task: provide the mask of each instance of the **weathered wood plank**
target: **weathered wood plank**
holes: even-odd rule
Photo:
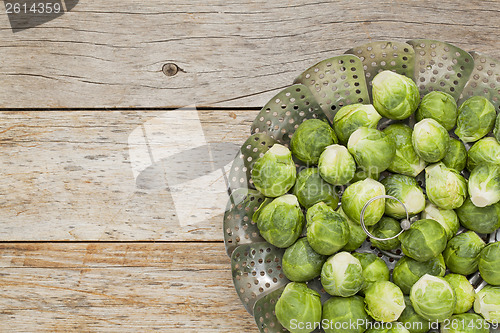
[[[190,244],[118,243],[75,243],[71,244],[51,243],[0,244],[0,330],[12,332],[149,332],[153,331],[172,332],[257,332],[253,318],[244,310],[232,284],[230,262],[221,243]]]
[[[0,241],[82,240],[133,240],[222,241],[222,215],[228,198],[222,168],[232,161],[237,151],[249,134],[251,121],[255,118],[257,111],[202,111],[185,110],[181,111],[125,111],[58,111],[0,112]]]
[[[297,75],[316,62],[341,53],[354,46],[373,40],[392,40],[403,41],[414,38],[427,38],[447,41],[467,50],[477,50],[498,58],[500,51],[500,34],[499,23],[500,1],[447,0],[430,2],[426,0],[406,1],[371,1],[339,2],[307,0],[299,2],[254,0],[244,3],[236,3],[214,0],[186,3],[178,2],[123,0],[118,3],[90,0],[80,2],[71,12],[35,28],[13,33],[6,15],[0,15],[0,46],[1,50],[0,81],[0,108],[80,107],[174,107],[188,105],[261,106],[282,87],[290,84]],[[171,61],[183,69],[174,76],[167,76],[162,73],[162,66]]]

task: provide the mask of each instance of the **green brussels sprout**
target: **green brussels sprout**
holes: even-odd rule
[[[410,299],[414,309],[419,315],[428,320],[441,322],[447,319],[452,315],[456,305],[456,296],[454,290],[447,281],[443,278],[425,274],[412,287],[410,293]]]
[[[422,219],[424,220],[419,220],[412,224],[410,228],[404,232],[399,236],[402,252],[406,255],[420,262],[424,262],[436,257],[443,252],[446,247],[447,241],[445,229],[436,221],[429,219]]]
[[[363,277],[365,282],[363,287],[360,292],[364,293],[373,283],[380,281],[389,281],[390,274],[389,269],[386,263],[380,258],[376,255],[372,253],[352,253],[353,256],[360,261],[363,271]]]
[[[356,165],[353,157],[349,152],[346,147],[339,145],[331,145],[324,150],[320,157],[318,166],[321,177],[330,184],[337,185],[345,185],[352,179],[356,170]]]
[[[479,258],[479,269],[481,276],[487,283],[491,285],[500,286],[500,242],[496,242],[486,246],[481,252]]]
[[[361,127],[354,132],[350,137],[347,144],[348,150],[353,156],[358,166],[362,169],[367,171],[371,174],[380,173],[388,168],[392,161],[395,155],[396,149],[395,145],[391,138],[379,130],[365,127]]]
[[[381,72],[374,77],[372,81],[372,86],[373,104],[376,110],[383,116],[387,118],[399,120],[406,119],[415,112],[420,102],[420,96],[418,88],[413,80],[405,76],[387,70]]]
[[[385,187],[386,194],[395,197],[405,204],[407,210],[410,215],[414,215],[420,213],[425,207],[425,197],[422,189],[414,178],[408,176],[396,174],[392,174],[380,181]],[[386,199],[385,206],[385,214],[391,217],[399,219],[406,218],[406,213],[404,208],[397,200],[391,199]]]
[[[424,333],[428,332],[431,328],[430,322],[422,317],[417,313],[415,311],[411,303],[409,296],[405,296],[404,299],[406,307],[400,316],[398,320],[400,322],[407,328],[410,333]]]
[[[443,277],[446,271],[446,267],[442,255],[436,257],[424,262],[419,262],[409,257],[405,256],[398,260],[393,271],[393,282],[400,287],[404,294],[409,294],[412,286],[423,276],[427,274],[435,276]]]
[[[455,236],[459,229],[460,225],[458,217],[455,211],[450,209],[442,209],[428,201],[424,210],[421,214],[421,219],[432,219],[438,222],[442,225],[446,232],[447,240],[449,240]]]
[[[487,207],[500,201],[500,165],[497,165],[485,163],[478,166],[472,170],[469,178],[468,187],[470,198],[474,205],[478,207]]]
[[[319,293],[307,287],[306,283],[292,282],[285,286],[284,290],[277,302],[276,301],[275,312],[276,316],[281,325],[293,333],[308,333],[314,331],[315,328],[319,326],[322,314],[322,310],[321,299]]]
[[[361,127],[376,128],[380,119],[383,118],[380,115],[371,104],[351,104],[342,107],[336,114],[333,121],[333,127],[338,138],[341,143],[346,144],[351,134],[356,130]]]
[[[426,165],[426,162],[418,156],[413,147],[412,140],[413,129],[404,124],[391,124],[382,131],[391,138],[395,142],[396,152],[394,158],[389,165],[388,170],[394,173],[415,177],[423,171]]]
[[[368,327],[373,327],[365,331],[367,333],[408,333],[410,332],[402,323],[398,322],[385,323],[379,322],[375,322],[368,324]]]
[[[350,234],[349,240],[342,250],[343,251],[351,252],[359,248],[363,244],[367,237],[366,233],[365,233],[360,224],[357,223],[352,220],[343,212],[342,207],[339,207],[337,212],[345,218],[349,226]]]
[[[464,275],[472,274],[478,270],[478,260],[480,252],[486,245],[484,241],[473,231],[467,231],[453,237],[448,243],[445,250],[443,252],[443,256],[447,267],[451,272]]]
[[[494,128],[493,133],[497,141],[500,142],[500,115],[496,117],[496,120]]]
[[[332,255],[344,247],[348,243],[350,236],[349,226],[345,218],[323,202],[320,202],[308,209],[306,214],[307,226],[307,239],[311,247],[318,253],[324,255]]]
[[[474,304],[474,312],[479,314],[490,323],[496,324],[500,323],[500,287],[488,285],[483,288],[483,289],[476,293]]]
[[[253,219],[256,223],[262,237],[271,244],[277,247],[284,248],[291,246],[299,237],[304,225],[304,216],[297,199],[294,195],[287,194],[274,199],[266,199],[254,214]]]
[[[456,295],[457,301],[456,306],[454,310],[454,314],[460,314],[469,311],[472,307],[475,299],[475,295],[474,288],[464,275],[456,274],[449,274],[443,277],[451,286],[454,290]]]
[[[415,115],[418,122],[426,118],[431,118],[439,122],[448,132],[455,127],[457,118],[457,105],[455,99],[450,95],[444,92],[438,91],[432,91],[423,97]]]
[[[462,313],[464,314],[453,315],[447,322],[442,324],[440,332],[443,333],[490,333],[489,326],[482,317],[476,314],[472,313]]]
[[[383,216],[377,224],[373,226],[368,228],[369,232],[375,237],[384,239],[389,238],[395,236],[400,233],[402,229],[400,223],[396,220],[390,217]],[[400,242],[397,237],[390,240],[381,241],[371,238],[370,241],[373,246],[381,250],[385,250],[387,251],[396,249],[400,246]]]
[[[376,180],[378,180],[380,177],[380,173],[379,173],[364,169],[365,168],[357,168],[353,178],[352,177],[351,183],[352,183],[370,178]]]
[[[474,143],[468,152],[467,168],[470,172],[478,165],[488,163],[500,165],[500,143],[494,138],[490,137],[486,137]]]
[[[446,154],[442,160],[443,163],[449,168],[456,170],[457,172],[461,172],[465,168],[467,161],[467,151],[465,145],[461,141],[451,138],[449,140],[449,145]]]
[[[321,274],[321,269],[327,257],[315,252],[309,244],[305,237],[298,240],[291,246],[286,249],[282,259],[282,268],[285,275],[289,280],[297,282],[305,282],[317,277]]]
[[[367,313],[375,320],[385,322],[392,322],[397,320],[403,311],[405,307],[404,297],[403,293],[399,287],[390,281],[379,281],[373,283],[369,288],[365,290],[365,301]]]
[[[430,202],[442,209],[455,209],[461,206],[467,197],[467,180],[453,169],[448,168],[442,163],[437,163],[426,167],[425,171],[426,173],[425,177],[426,181],[426,193]]]
[[[445,128],[436,121],[434,119],[426,118],[415,124],[412,135],[412,143],[416,153],[425,161],[431,163],[437,162],[444,158],[448,150],[450,138],[448,133]]]
[[[370,178],[365,179],[365,180],[354,183],[347,187],[342,196],[342,201],[341,205],[344,212],[349,218],[358,223],[360,223],[360,217],[363,206],[371,199],[381,195],[385,195],[385,187],[379,182]],[[374,200],[367,208],[364,215],[364,222],[366,226],[374,225],[380,220],[384,213],[385,207],[385,199]]]
[[[255,162],[251,173],[253,182],[257,190],[268,197],[278,197],[288,192],[296,182],[296,167],[289,149],[284,146],[279,144],[275,144],[260,158]]]
[[[350,297],[332,297],[323,304],[322,327],[325,333],[336,333],[340,332],[345,333],[363,333],[366,329],[366,323],[370,322],[371,319],[366,312],[364,300],[361,296],[354,296]],[[357,323],[354,326],[353,323]]]
[[[468,198],[461,207],[455,210],[462,226],[473,231],[480,233],[491,233],[500,227],[500,203],[485,207],[476,207],[469,198]]]
[[[362,274],[363,270],[360,261],[348,252],[340,252],[327,259],[322,268],[321,275],[321,283],[326,292],[334,296],[349,297],[354,295],[361,290],[364,284],[364,278]]]
[[[300,204],[307,209],[319,202],[323,202],[334,209],[338,208],[339,199],[334,187],[329,184],[322,179],[317,168],[307,168],[298,173],[296,182],[293,188],[293,193],[297,198]]]
[[[328,146],[338,143],[338,140],[334,131],[329,124],[325,121],[317,119],[309,119],[303,122],[296,130],[291,139],[290,145],[292,153],[300,160],[308,164],[317,164],[320,156],[324,149]]]
[[[480,139],[490,132],[493,128],[495,123],[496,113],[494,105],[483,96],[473,96],[468,99],[462,104],[458,110],[457,126],[454,133],[464,142],[474,142]]]

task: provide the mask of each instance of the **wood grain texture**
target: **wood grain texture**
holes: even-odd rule
[[[209,106],[261,106],[283,87],[291,84],[294,78],[308,67],[326,58],[340,54],[354,46],[374,40],[392,40],[403,41],[414,38],[426,38],[447,41],[467,50],[476,50],[498,58],[500,53],[500,31],[498,21],[500,2],[493,0],[427,1],[321,1],[311,0],[299,2],[253,0],[242,4],[218,0],[181,2],[123,0],[118,3],[89,0],[80,2],[71,12],[35,28],[13,33],[6,15],[0,15],[0,83],[0,108],[131,107],[175,107],[195,104]],[[162,65],[170,61],[182,68],[175,77],[162,74]]]
[[[212,144],[211,155],[207,156],[207,152],[197,149],[164,167],[149,173],[148,177],[140,184],[135,177],[130,152],[132,132],[145,128],[151,141],[141,147],[141,142],[137,145],[143,152],[162,153],[177,149],[189,151],[183,142],[177,142],[172,138],[173,122],[177,118],[162,118],[176,111],[58,111],[0,112],[0,225],[0,241],[103,240],[131,240],[222,241],[222,216],[228,198],[224,186],[218,199],[207,203],[207,218],[197,219],[186,217],[186,209],[176,205],[183,200],[191,205],[191,194],[181,192],[188,182],[182,182],[195,168],[201,173],[211,172],[218,179],[222,179],[222,172],[214,163],[232,161],[237,151],[249,134],[251,121],[255,118],[257,111],[194,111],[193,119],[179,118],[187,124],[183,131],[189,135],[195,135],[196,129],[192,125],[200,125],[207,145]],[[209,192],[213,187],[212,183],[197,183],[198,173],[191,176],[196,191],[192,195],[202,195]],[[153,164],[147,155],[144,163]],[[167,123],[158,122],[158,119],[168,119]],[[178,171],[172,175],[171,168]]]
[[[32,243],[28,244],[0,244],[0,331],[11,332],[139,332],[258,332],[253,319],[244,309],[233,287],[229,259],[226,255],[222,243],[188,244],[167,244],[133,243],[117,244],[101,243],[53,244]]]

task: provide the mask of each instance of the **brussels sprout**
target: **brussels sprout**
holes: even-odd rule
[[[399,237],[401,243],[401,247],[404,254],[418,261],[422,262],[427,261],[440,255],[446,247],[447,240],[445,229],[436,221],[429,219],[422,219],[424,220],[419,220],[412,224],[410,228],[403,233]]]
[[[404,297],[405,304],[405,308],[398,320],[400,322],[407,328],[410,333],[424,333],[428,332],[431,328],[430,322],[419,315],[415,311],[408,296]]]
[[[444,92],[438,91],[432,91],[423,97],[418,109],[416,112],[416,120],[420,121],[425,118],[431,118],[439,122],[448,132],[455,127],[457,118],[457,105],[454,98],[450,95]]]
[[[393,271],[393,282],[400,287],[404,294],[409,294],[412,286],[423,276],[427,274],[435,276],[443,277],[446,271],[446,267],[442,255],[424,262],[420,262],[405,256],[398,260]]]
[[[454,314],[460,314],[469,311],[472,307],[475,299],[475,295],[474,288],[464,275],[456,274],[447,274],[444,278],[451,286],[454,290],[456,295],[457,301],[456,306],[454,310]]]
[[[349,240],[350,236],[349,226],[345,218],[324,203],[320,202],[308,209],[306,214],[307,226],[307,239],[311,247],[318,253],[324,255],[329,255],[333,254],[344,247]]]
[[[367,171],[372,174],[380,173],[388,168],[394,158],[396,150],[395,145],[391,138],[382,132],[376,129],[361,127],[354,132],[350,137],[347,144],[348,150],[353,156],[359,167]]]
[[[286,249],[282,259],[282,268],[285,275],[289,280],[297,282],[305,282],[319,276],[320,275],[322,266],[326,260],[326,256],[316,253],[309,244],[306,237],[300,239],[290,247]]]
[[[365,168],[357,168],[353,178],[352,177],[351,183],[352,183],[370,178],[376,180],[377,180],[380,178],[380,174],[379,173],[364,169]]]
[[[391,124],[382,131],[394,141],[396,149],[395,155],[388,168],[389,171],[413,177],[415,177],[423,171],[426,165],[426,162],[418,156],[413,147],[412,140],[412,135],[413,131],[409,126],[402,124]]]
[[[276,316],[281,325],[293,333],[308,333],[314,331],[315,328],[319,326],[322,314],[322,307],[319,293],[307,287],[306,283],[292,282],[287,284],[282,294],[276,303],[275,310]]]
[[[468,154],[467,167],[469,171],[472,171],[476,166],[481,164],[488,163],[500,165],[500,143],[494,138],[490,137],[486,137],[474,143],[472,147],[469,149]]]
[[[476,207],[469,198],[468,198],[461,207],[455,210],[462,226],[473,231],[480,233],[491,233],[500,227],[500,203],[485,207]]]
[[[454,290],[447,281],[440,277],[424,274],[412,287],[410,293],[410,299],[416,312],[425,319],[432,321],[437,321],[441,322],[448,318],[452,315],[456,305],[456,296]]]
[[[488,325],[481,316],[473,313],[464,313],[462,314],[454,315],[445,323],[441,327],[440,333],[489,333],[489,329]]]
[[[360,224],[357,223],[352,220],[343,212],[342,207],[339,207],[337,212],[345,218],[349,226],[350,231],[350,235],[348,243],[341,250],[344,251],[350,252],[355,250],[359,248],[363,244],[367,237],[366,233],[365,233]]]
[[[387,118],[399,120],[405,119],[415,112],[420,102],[420,94],[414,81],[407,77],[387,70],[381,72],[374,77],[372,81],[372,86],[373,104],[376,110],[383,116]]]
[[[497,141],[500,142],[500,116],[499,114],[496,118],[496,120],[494,128],[493,133]]]
[[[486,245],[484,241],[473,231],[468,231],[453,237],[448,243],[446,248],[443,253],[443,256],[447,267],[451,272],[464,275],[472,274],[478,270],[478,260],[480,252]]]
[[[369,329],[364,332],[369,333],[408,333],[410,332],[402,323],[398,322],[385,323],[381,322],[373,322],[368,324]]]
[[[339,203],[339,199],[334,187],[329,184],[322,179],[317,168],[307,168],[298,173],[294,188],[293,186],[293,193],[297,198],[300,204],[307,209],[319,202],[323,202],[334,209],[336,209]]]
[[[442,160],[443,163],[449,168],[456,170],[457,172],[461,172],[465,168],[467,160],[467,151],[465,145],[461,141],[451,138],[449,140],[449,145],[446,154]]]
[[[415,124],[412,136],[412,143],[417,155],[427,162],[432,163],[437,162],[444,158],[447,152],[449,145],[449,135],[445,128],[436,121],[434,119],[426,118]]]
[[[365,290],[365,301],[367,313],[375,320],[385,322],[392,322],[397,320],[405,308],[404,298],[403,293],[399,287],[390,281],[379,281],[373,283],[369,288]]]
[[[474,311],[477,313],[482,315],[488,322],[496,324],[500,323],[500,287],[488,285],[481,290],[476,294],[474,304]]]
[[[469,177],[468,188],[471,200],[476,207],[487,207],[500,201],[500,165],[489,164],[485,163],[480,165],[473,169]]]
[[[291,139],[290,145],[292,153],[300,160],[308,164],[317,164],[320,156],[324,149],[328,146],[338,143],[338,140],[334,131],[327,122],[317,119],[310,119],[303,121],[296,130]]]
[[[333,127],[340,142],[346,144],[351,134],[356,130],[361,127],[376,128],[381,117],[372,105],[368,104],[351,104],[342,107],[335,115],[333,123]]]
[[[442,209],[455,209],[461,206],[467,197],[467,180],[453,169],[448,168],[442,163],[438,163],[430,166],[426,167],[426,193],[430,202]]]
[[[422,189],[420,188],[415,179],[404,175],[392,174],[380,181],[385,187],[386,194],[395,197],[405,204],[407,210],[410,215],[414,215],[420,213],[425,207],[425,197]],[[397,219],[406,218],[406,213],[404,207],[397,201],[393,199],[386,199],[385,208],[385,214]]]
[[[266,199],[254,214],[253,219],[256,223],[262,237],[271,244],[277,247],[284,248],[291,246],[299,237],[304,225],[304,216],[298,202],[297,198],[293,195],[288,194],[271,200],[272,199]]]
[[[257,190],[268,197],[278,197],[288,192],[294,184],[296,179],[296,166],[292,159],[292,155],[288,148],[279,144],[275,144],[260,158],[255,162],[251,173],[253,182]]]
[[[349,218],[358,223],[360,223],[360,216],[363,206],[371,199],[381,195],[385,195],[385,187],[380,183],[370,178],[365,179],[365,180],[354,183],[347,187],[342,196],[342,208],[344,212]],[[364,215],[364,222],[366,226],[374,225],[380,220],[384,213],[385,207],[385,199],[374,200],[367,208]]]
[[[320,157],[318,166],[321,177],[330,184],[337,185],[345,185],[352,179],[356,170],[356,165],[353,157],[349,152],[346,147],[339,145],[331,145],[324,150]]]
[[[493,285],[500,286],[500,242],[496,242],[486,246],[480,253],[479,262],[479,269],[481,276],[488,284]]]
[[[360,296],[346,297],[348,298],[340,297],[332,297],[323,304],[322,327],[325,333],[336,333],[340,332],[345,333],[362,333],[365,331],[366,327],[365,323],[368,323],[371,319],[366,312],[365,309],[364,299]]]
[[[480,139],[490,132],[493,128],[495,123],[496,113],[494,105],[483,96],[473,96],[466,100],[460,107],[458,111],[457,126],[454,133],[464,142],[474,142]]]
[[[334,296],[348,297],[354,295],[361,290],[364,284],[364,278],[362,274],[362,267],[360,261],[348,252],[340,252],[327,259],[322,268],[321,275],[321,283],[326,292]]]
[[[360,261],[363,271],[363,276],[365,283],[361,292],[365,291],[374,283],[380,281],[389,281],[389,275],[390,277],[389,269],[384,261],[376,255],[372,253],[352,253],[353,256]]]
[[[421,219],[432,219],[438,222],[442,225],[446,232],[447,238],[449,240],[456,235],[460,227],[458,217],[454,210],[449,209],[442,209],[431,203],[427,202],[424,210],[421,214]]]
[[[375,237],[384,239],[392,237],[400,233],[402,229],[399,222],[392,218],[384,216],[377,224],[372,227],[368,228],[369,232]],[[379,249],[388,251],[396,249],[400,246],[400,242],[398,238],[390,239],[392,240],[379,241],[372,238],[371,237],[370,241],[373,246]]]

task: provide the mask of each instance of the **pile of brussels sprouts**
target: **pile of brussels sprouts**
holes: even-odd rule
[[[373,105],[354,104],[344,106],[334,115],[333,124],[317,119],[306,120],[298,127],[291,138],[290,149],[277,143],[255,162],[251,174],[254,185],[266,198],[253,216],[263,238],[275,247],[286,248],[282,262],[283,273],[293,282],[287,284],[276,305],[275,312],[280,323],[291,332],[310,332],[321,325],[324,332],[385,332],[394,331],[421,333],[440,326],[442,332],[489,332],[489,327],[500,321],[500,241],[487,245],[482,238],[500,228],[500,119],[490,100],[479,96],[469,98],[458,109],[454,98],[445,92],[432,91],[421,99],[416,85],[411,79],[390,71],[383,71],[372,80]],[[421,218],[395,239],[383,241],[370,240],[372,246],[385,251],[400,249],[404,255],[396,264],[392,273],[380,257],[372,253],[356,252],[367,238],[360,223],[362,207],[372,198],[385,194],[395,197],[404,203],[410,215]],[[404,207],[394,199],[377,199],[367,207],[363,220],[370,233],[379,238],[390,238],[401,232],[401,219],[406,218]],[[319,293],[309,288],[305,282],[318,277],[325,291],[332,296],[322,305]],[[466,277],[478,271],[488,285],[477,293]],[[380,131],[382,117],[396,120]],[[307,166],[297,173],[296,160]],[[344,189],[339,205],[339,186]],[[375,324],[397,323],[401,325],[383,326]],[[416,180],[425,174],[425,184]]]

